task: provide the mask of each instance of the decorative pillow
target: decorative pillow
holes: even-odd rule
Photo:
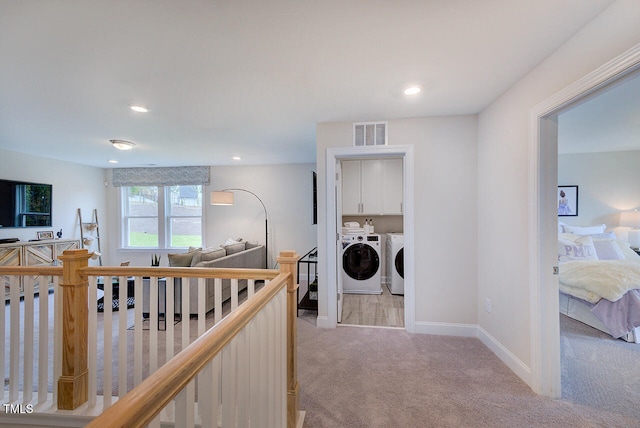
[[[606,227],[605,224],[598,225],[583,227],[577,226],[563,225],[563,233],[572,233],[576,235],[580,235],[583,236],[588,235],[601,234],[605,232]]]
[[[592,237],[594,247],[596,251],[597,258],[600,260],[624,260],[625,258],[624,254],[619,246],[614,239],[593,239]]]
[[[219,248],[209,248],[201,251],[200,261],[204,262],[213,260],[226,256],[226,252],[224,248],[223,248],[217,247]],[[193,266],[193,261],[192,264]]]
[[[604,239],[617,240],[617,236],[615,232],[611,231],[603,233],[597,234],[588,235],[591,236],[593,240],[597,239]]]
[[[241,243],[237,243],[230,245],[226,245],[224,248],[226,252],[226,255],[229,255],[240,252],[245,250],[245,243],[243,242],[239,242]]]
[[[558,221],[558,232],[559,234],[564,232],[564,231],[563,227],[567,225],[566,224],[560,221]]]
[[[198,251],[198,250],[192,251],[186,253],[172,254],[168,254],[169,267],[191,267],[191,262],[194,256]]]
[[[242,238],[238,238],[234,240],[235,239],[229,238],[228,238],[226,242],[222,245],[223,247],[226,246],[236,244],[242,241]]]
[[[260,244],[256,241],[247,241],[245,247],[246,250],[260,246]]]
[[[560,234],[558,241],[558,258],[559,262],[563,262],[573,260],[596,260],[598,259],[592,238],[589,236],[581,236],[569,234]]]

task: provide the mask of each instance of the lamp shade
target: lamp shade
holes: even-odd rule
[[[620,220],[620,226],[626,227],[630,227],[635,229],[640,228],[640,211],[632,210],[634,211],[626,211],[621,213]]]
[[[234,193],[229,191],[212,191],[210,198],[210,205],[223,205],[227,206],[234,205]]]

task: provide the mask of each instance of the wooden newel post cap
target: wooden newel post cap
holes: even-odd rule
[[[299,258],[295,250],[284,250],[283,252],[282,250],[276,260],[281,264],[286,263],[296,263]]]

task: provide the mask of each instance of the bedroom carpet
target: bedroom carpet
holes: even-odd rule
[[[562,398],[571,402],[634,417],[640,421],[640,349],[640,344],[634,344],[612,338],[608,335],[587,325],[561,314],[560,319],[561,340],[562,382]]]
[[[315,313],[303,313],[298,321],[298,373],[301,393],[300,406],[306,413],[304,426],[309,428],[324,427],[541,427],[640,427],[639,415],[629,416],[617,411],[589,406],[567,400],[555,400],[538,396],[477,339],[424,335],[413,335],[397,329],[344,326],[333,329],[318,329],[315,325]]]

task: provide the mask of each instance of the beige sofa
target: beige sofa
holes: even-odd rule
[[[264,267],[265,253],[265,246],[246,242],[238,242],[232,244],[214,248],[194,249],[185,253],[168,255],[170,266],[219,268],[245,268],[260,269]],[[189,314],[197,314],[198,308],[197,279],[192,278],[190,282],[189,295]],[[208,312],[214,308],[214,291],[213,280],[207,280],[205,310]],[[230,280],[222,280],[222,296],[223,302],[230,298]],[[247,280],[239,280],[239,292],[247,287]],[[180,298],[178,293],[176,300],[176,308],[180,308]],[[177,289],[181,284],[181,280],[176,278]]]

